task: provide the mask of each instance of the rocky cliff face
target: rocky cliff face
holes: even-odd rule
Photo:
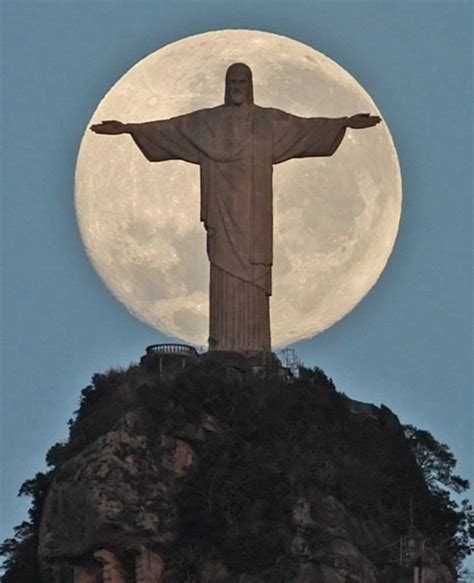
[[[122,373],[96,376],[94,386],[87,388],[68,443],[53,447],[48,458],[54,469],[41,520],[39,552],[43,580],[56,582],[189,582],[400,583],[413,581],[414,563],[424,561],[424,583],[451,583],[454,579],[435,553],[424,544],[432,528],[429,514],[432,500],[396,417],[386,408],[357,403],[340,394],[321,371],[306,371],[302,378],[290,381],[278,375],[262,378],[212,362],[194,362],[174,378],[166,378],[146,363]],[[415,519],[421,533],[418,546],[401,566],[399,540],[408,533],[410,498],[415,500]]]

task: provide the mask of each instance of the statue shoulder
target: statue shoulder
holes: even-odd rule
[[[220,117],[224,113],[225,107],[224,105],[220,105],[214,107],[202,109],[195,113],[199,113],[203,118],[214,119]]]
[[[264,107],[256,106],[257,113],[260,117],[266,121],[271,122],[275,122],[284,121],[291,117],[291,114],[279,109],[271,107]]]
[[[220,112],[221,107],[215,107],[211,108],[205,108],[193,111],[189,113],[173,118],[175,120],[181,124],[184,130],[196,133],[197,132],[202,133],[203,130],[207,128],[207,130],[212,129],[222,116]]]
[[[214,117],[218,116],[219,112],[220,106],[210,108],[206,108],[194,110],[186,113],[181,114],[171,119],[190,118],[196,120],[203,119],[203,120]]]
[[[293,115],[290,113],[280,109],[276,108],[268,108],[269,112],[268,116],[269,115],[274,119],[280,120],[281,119],[286,119],[291,116]]]
[[[271,112],[278,111],[275,108],[259,106],[257,105],[253,105],[253,107],[255,111],[258,115],[270,117],[270,116],[274,114]]]

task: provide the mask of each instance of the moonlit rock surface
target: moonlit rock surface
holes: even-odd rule
[[[381,273],[392,250],[398,228],[401,205],[401,178],[396,152],[386,123],[366,130],[348,130],[343,142],[333,157],[292,160],[274,167],[274,246],[273,295],[271,299],[272,345],[277,346],[313,336],[342,318],[366,295]],[[76,205],[81,234],[89,257],[110,290],[138,318],[165,333],[196,344],[207,344],[209,270],[205,246],[205,231],[199,220],[199,167],[178,161],[149,163],[134,146],[130,136],[98,136],[86,130],[81,146],[76,171]],[[255,103],[265,107],[275,107],[303,117],[339,117],[361,112],[380,113],[368,94],[345,70],[323,55],[296,41],[268,33],[235,30],[208,33],[184,39],[147,56],[122,77],[102,100],[88,125],[109,119],[134,122],[163,119],[223,103],[225,70],[232,62],[243,61],[253,70]]]

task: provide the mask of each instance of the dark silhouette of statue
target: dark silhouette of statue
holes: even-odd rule
[[[361,129],[374,126],[381,121],[379,117],[363,114],[340,118],[301,118],[277,109],[259,107],[253,103],[252,73],[247,65],[236,63],[229,67],[226,74],[225,101],[223,105],[160,121],[141,123],[124,123],[108,120],[90,127],[95,133],[112,135],[128,133],[149,161],[182,160],[201,166],[201,217],[207,232],[207,250],[210,263],[210,321],[209,350],[246,351],[267,351],[271,350],[269,307],[273,253],[272,244],[272,166],[293,158],[331,156],[339,146],[347,128]]]

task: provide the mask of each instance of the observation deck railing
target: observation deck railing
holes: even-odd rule
[[[200,356],[196,349],[192,346],[183,344],[171,343],[166,343],[162,344],[151,345],[146,348],[146,354],[151,355],[156,354],[165,355],[194,356]]]

